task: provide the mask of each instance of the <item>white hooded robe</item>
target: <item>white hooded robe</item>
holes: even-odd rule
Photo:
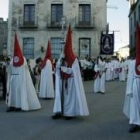
[[[112,60],[112,63],[111,61],[113,68],[113,80],[117,79],[118,78],[118,74],[119,62],[116,60]]]
[[[14,67],[13,64],[13,60],[11,61],[8,72],[7,90],[7,98],[6,102],[8,107],[10,107],[21,108],[23,111],[36,110],[41,108],[41,106],[40,104],[34,87],[32,81],[27,64],[27,63],[24,57],[24,64],[22,66],[18,67]]]
[[[113,71],[112,64],[109,62],[105,64],[107,65],[105,66],[106,70],[106,81],[111,81],[113,78]]]
[[[130,65],[131,68],[132,66],[131,76],[128,77],[128,80],[130,80],[128,83],[129,89],[127,86],[127,91],[125,100],[124,107],[123,111],[125,115],[129,118],[129,124],[131,124],[140,125],[140,76],[136,74],[135,69],[135,65],[136,61],[134,59]]]
[[[88,116],[89,114],[86,98],[84,89],[81,76],[78,60],[76,58],[73,64],[72,67],[73,68],[61,67],[61,69],[62,71],[68,74],[71,74],[71,76],[67,81],[67,87],[65,87],[65,83],[66,81],[64,79],[64,114],[62,115],[71,117],[76,116]],[[56,80],[55,82],[56,86],[55,95],[56,95],[54,104],[54,108],[53,112],[56,113],[62,112],[61,111],[61,100],[62,86],[62,82],[60,72],[60,64],[57,64],[56,69]]]
[[[50,60],[47,60],[45,67],[42,69],[41,74],[40,88],[39,97],[42,98],[54,98],[54,91],[53,76],[52,65]]]
[[[133,70],[134,72],[135,63],[133,59],[130,63],[128,70],[127,82],[126,87],[126,92],[124,104],[123,111],[125,115],[129,118],[130,116],[130,101],[131,97],[130,99],[130,94],[132,94],[133,90],[132,92],[133,87],[132,89],[133,85],[133,82],[132,84],[133,80],[133,76],[134,78],[133,72],[134,74]]]
[[[125,81],[126,79],[126,69],[125,62],[120,62],[119,68],[121,69],[121,70],[119,74],[119,80],[121,81]]]
[[[104,62],[100,62],[100,64],[96,64],[94,70],[95,72],[99,72],[102,73],[101,76],[98,75],[94,82],[94,92],[96,93],[100,92],[105,93],[105,71],[106,67],[105,69],[105,63]]]

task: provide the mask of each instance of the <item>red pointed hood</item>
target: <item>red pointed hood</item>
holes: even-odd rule
[[[48,44],[46,52],[46,55],[44,59],[42,64],[42,68],[44,68],[46,64],[46,61],[49,60],[51,61],[52,65],[53,68],[53,61],[51,53],[51,46],[50,41],[49,39]]]
[[[17,35],[15,32],[15,37],[14,50],[13,62],[13,66],[18,67],[22,66],[24,62],[24,58],[22,54],[22,52],[20,48],[20,46],[18,40]]]
[[[139,75],[140,75],[140,30],[139,25],[137,22],[136,31],[136,69],[135,67],[136,71],[136,74]]]
[[[65,58],[66,63],[67,61],[68,67],[71,67],[73,63],[76,58],[76,57],[73,51],[72,46],[72,34],[71,27],[70,25],[68,29],[67,36],[64,50]]]

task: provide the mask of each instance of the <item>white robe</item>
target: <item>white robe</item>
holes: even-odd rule
[[[125,115],[129,118],[129,124],[131,124],[140,125],[140,76],[136,74],[135,69],[135,61],[134,61],[129,65],[132,67],[131,76],[128,77],[128,80],[130,80],[128,83],[129,89],[127,86],[127,89],[125,101],[123,111]]]
[[[134,71],[133,73],[135,65],[135,64],[134,60],[132,60],[129,65],[128,70],[127,82],[126,87],[126,92],[124,104],[123,111],[125,115],[129,118],[130,116],[130,98],[131,100],[130,95],[131,93],[132,95],[133,90],[132,92],[133,86],[133,82],[134,74],[133,76]]]
[[[111,61],[113,68],[113,81],[116,77],[116,65],[115,60],[113,60]]]
[[[29,71],[26,61],[24,57],[24,64],[22,66],[18,67],[14,67],[13,65],[13,61],[11,61],[8,72],[7,90],[7,94],[8,94],[6,102],[9,108],[10,107],[21,108],[22,110],[27,111],[32,110],[36,110],[41,108],[41,106],[39,102],[38,97],[37,97],[35,89],[33,85]]]
[[[52,65],[50,60],[47,60],[45,67],[42,69],[41,74],[40,88],[39,97],[44,98],[54,98],[54,89],[53,78]]]
[[[113,79],[117,79],[119,76],[118,67],[119,69],[119,62],[116,60],[112,60],[112,63],[111,61],[113,68]]]
[[[111,81],[113,78],[113,71],[112,64],[110,62],[105,64],[107,65],[105,66],[106,70],[106,81]]]
[[[126,69],[125,62],[121,62],[119,67],[121,70],[119,74],[119,80],[121,81],[125,81],[126,79]]]
[[[100,92],[105,93],[105,71],[104,73],[105,69],[105,65],[103,64],[96,64],[94,70],[96,72],[100,72],[103,74],[100,76],[98,75],[94,82],[94,92],[96,93]]]
[[[85,93],[82,81],[79,65],[77,58],[73,63],[72,68],[70,68],[62,67],[62,71],[68,74],[71,74],[71,76],[67,81],[68,84],[66,89],[65,84],[66,81],[64,79],[64,114],[62,115],[67,116],[88,116],[89,114]],[[55,81],[56,87],[55,94],[56,96],[54,105],[54,109],[53,112],[56,113],[61,112],[61,100],[62,82],[60,74],[60,64],[57,64],[56,71],[56,83]]]
[[[110,72],[110,80],[113,80],[113,73],[114,69],[112,63],[110,62],[111,71]]]
[[[115,78],[116,72],[115,61],[113,60],[111,61],[112,71],[113,71],[112,74],[112,80],[116,79]]]
[[[128,58],[125,62],[126,72],[126,79],[128,76],[128,72],[129,66],[131,62],[130,58],[129,60]]]

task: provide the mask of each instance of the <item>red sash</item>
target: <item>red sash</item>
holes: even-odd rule
[[[119,70],[120,74],[122,72],[122,68],[120,68]]]
[[[99,76],[99,72],[96,72],[93,78],[94,80]]]
[[[65,72],[60,71],[61,78],[62,80],[62,78],[66,80],[70,78],[71,76],[71,74],[63,73]]]

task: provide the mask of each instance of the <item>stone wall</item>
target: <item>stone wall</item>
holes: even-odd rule
[[[3,53],[3,50],[6,49],[7,45],[7,39],[8,29],[7,31],[8,27],[8,22],[3,20],[4,19],[0,18],[0,55],[4,54]]]
[[[107,17],[106,0],[10,0],[9,9],[9,24],[8,26],[9,30],[8,34],[9,38],[8,40],[9,54],[11,54],[12,56],[14,41],[14,34],[16,29],[21,46],[22,47],[24,37],[34,37],[35,39],[35,48],[34,52],[35,54],[35,58],[39,57],[43,57],[44,55],[45,54],[40,51],[42,45],[45,49],[47,45],[47,40],[52,37],[61,37],[61,30],[55,30],[46,28],[47,22],[51,20],[51,4],[56,3],[63,3],[64,11],[64,16],[66,17],[67,21],[67,27],[69,23],[70,24],[72,25],[73,33],[73,44],[74,50],[77,55],[79,54],[79,38],[91,38],[91,56],[96,56],[99,54],[100,40],[100,35],[101,31],[106,29],[107,21]],[[33,30],[27,29],[29,30],[23,30],[19,29],[19,17],[23,16],[24,6],[24,4],[34,4],[36,5],[35,12],[36,10],[36,15],[38,18],[38,28]],[[75,20],[78,16],[79,11],[78,10],[78,4],[91,4],[91,17],[94,21],[94,29],[85,29],[77,30],[75,27]],[[66,29],[65,32],[66,34]]]

